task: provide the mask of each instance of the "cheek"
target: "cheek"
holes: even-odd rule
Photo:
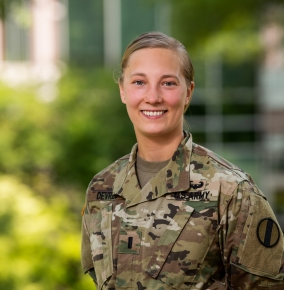
[[[178,93],[170,93],[172,94],[168,94],[167,98],[167,102],[170,107],[177,108],[184,108],[184,107],[186,103],[186,94]]]
[[[140,91],[128,89],[128,90],[125,91],[125,98],[126,102],[125,102],[127,106],[131,107],[135,107],[139,105],[139,104],[143,98],[143,93]]]

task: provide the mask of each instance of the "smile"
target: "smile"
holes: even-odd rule
[[[155,116],[160,116],[164,114],[165,113],[167,112],[165,111],[142,111],[142,113],[146,116],[154,117]]]

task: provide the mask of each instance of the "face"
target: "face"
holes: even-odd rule
[[[174,134],[182,134],[183,122],[183,113],[186,106],[190,101],[194,85],[193,81],[189,87],[182,73],[179,60],[176,54],[171,50],[160,48],[148,48],[135,51],[129,58],[124,73],[123,83],[119,84],[121,99],[126,106],[129,116],[134,126],[134,129],[137,137],[144,136],[163,136],[168,137]]]

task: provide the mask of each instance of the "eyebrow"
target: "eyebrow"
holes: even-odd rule
[[[179,77],[175,75],[169,75],[171,74],[167,75],[163,75],[162,78],[174,78],[178,80],[179,80]]]
[[[161,78],[161,79],[166,78],[174,78],[178,80],[179,80],[179,77],[175,75],[167,74],[165,76],[164,74]],[[138,73],[134,73],[130,75],[130,77],[137,76],[141,76],[146,77],[146,74],[137,72]]]
[[[130,75],[130,77],[137,76],[142,76],[146,77],[146,74],[142,73],[141,73],[137,72],[139,73],[134,73]]]

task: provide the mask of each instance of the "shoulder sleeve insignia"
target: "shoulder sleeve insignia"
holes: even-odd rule
[[[264,218],[258,223],[257,230],[257,237],[260,243],[264,246],[269,248],[275,246],[278,242],[280,238],[280,232],[279,228],[277,224],[273,219],[269,218]]]

